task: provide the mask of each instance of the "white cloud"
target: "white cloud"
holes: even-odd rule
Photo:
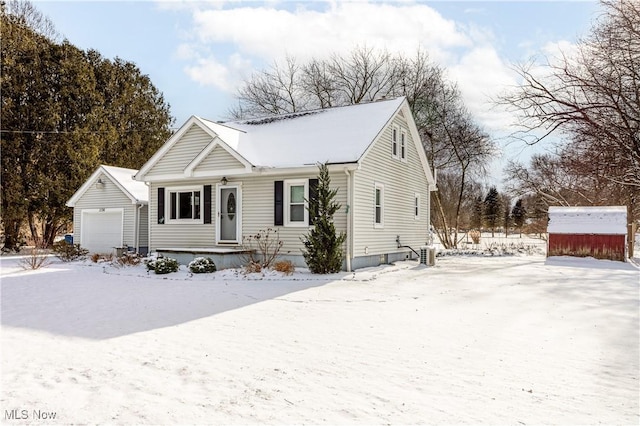
[[[486,45],[473,48],[463,55],[458,63],[449,67],[449,75],[457,82],[465,100],[467,106],[474,117],[491,131],[502,130],[509,126],[512,120],[511,114],[494,106],[492,101],[509,86],[517,85],[517,78],[514,72],[510,70],[508,65],[500,58],[497,52],[493,47]]]
[[[242,53],[255,55],[263,59],[282,57],[286,53],[299,57],[311,56],[334,51],[348,51],[355,45],[383,46],[394,51],[414,51],[418,43],[429,46],[435,56],[448,48],[471,45],[470,41],[457,27],[455,22],[445,19],[427,5],[401,4],[337,3],[321,11],[300,7],[294,10],[287,10],[268,7],[241,7],[223,10],[200,10],[193,13],[194,31],[202,43],[233,43]]]
[[[301,60],[335,53],[347,53],[357,46],[384,48],[390,51],[412,54],[421,46],[429,52],[431,59],[439,63],[445,63],[452,59],[452,49],[466,48],[472,45],[472,41],[454,21],[445,19],[434,10],[426,5],[398,3],[392,5],[377,3],[330,3],[322,10],[314,10],[318,3],[305,4],[292,10],[280,9],[264,4],[259,7],[238,6],[226,9],[217,4],[215,8],[209,7],[207,3],[186,3],[192,7],[193,26],[187,43],[180,47],[177,56],[193,62],[186,68],[188,76],[202,84],[208,84],[230,92],[236,91],[231,76],[241,70],[240,65],[248,65],[248,59],[239,64],[231,55],[241,55],[255,62],[272,63],[288,54]]]
[[[211,86],[216,88],[225,92],[232,92],[247,76],[246,72],[251,69],[251,61],[236,53],[229,56],[226,63],[219,62],[214,56],[202,57],[196,59],[194,64],[184,68],[186,74],[193,80],[204,86]]]
[[[496,39],[491,30],[473,25],[462,25],[444,17],[428,5],[413,3],[383,3],[339,2],[325,4],[305,3],[294,8],[285,2],[287,9],[264,3],[257,7],[249,7],[244,4],[210,7],[199,3],[192,11],[193,24],[188,47],[181,47],[181,54],[192,55],[191,64],[185,68],[189,77],[203,85],[210,85],[232,94],[244,78],[252,72],[251,63],[269,64],[288,55],[301,60],[336,53],[347,53],[357,46],[384,48],[393,53],[403,53],[412,57],[420,46],[429,53],[430,59],[447,68],[451,78],[457,80],[468,107],[476,119],[489,130],[506,126],[509,120],[506,113],[492,110],[488,99],[501,91],[504,84],[515,84],[515,79],[493,46]]]

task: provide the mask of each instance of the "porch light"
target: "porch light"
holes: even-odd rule
[[[223,177],[221,180],[222,185],[225,186],[227,185],[228,181],[226,177]]]

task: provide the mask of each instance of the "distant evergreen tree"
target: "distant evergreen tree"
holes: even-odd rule
[[[521,237],[522,235],[522,228],[524,225],[526,218],[527,212],[522,199],[518,199],[515,204],[511,213],[515,225],[519,230]]]
[[[481,195],[478,195],[474,201],[473,206],[470,223],[472,229],[481,230],[483,222],[483,201]]]
[[[338,189],[331,189],[329,172],[326,164],[319,164],[318,182],[315,199],[309,200],[308,205],[308,212],[314,226],[302,240],[304,246],[303,255],[309,268],[312,273],[322,274],[339,272],[342,268],[343,258],[343,252],[342,245],[346,238],[346,234],[342,232],[338,235],[334,226],[333,217],[337,210],[342,206],[334,201]]]
[[[494,237],[495,229],[499,222],[502,215],[502,209],[500,197],[496,187],[491,187],[488,192],[484,200],[484,217],[486,225],[491,229],[492,233],[492,237]]]
[[[508,196],[504,195],[501,197],[501,201],[503,209],[503,223],[505,235],[506,236],[508,235],[508,231],[511,226],[512,221],[511,210],[511,200]]]

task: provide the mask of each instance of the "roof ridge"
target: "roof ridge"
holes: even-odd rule
[[[391,98],[383,98],[362,102],[345,105],[340,105],[323,108],[316,108],[278,114],[270,114],[258,116],[250,118],[232,120],[221,123],[216,122],[216,124],[227,125],[231,123],[246,124],[253,124],[249,122],[255,121],[253,122],[266,121],[259,124],[266,124],[273,121],[269,121],[278,117],[286,118],[287,117],[295,118],[302,116],[333,110],[345,108],[358,107],[378,103],[396,101],[400,99],[404,100],[407,97],[403,95]]]

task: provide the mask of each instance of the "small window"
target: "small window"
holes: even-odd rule
[[[397,126],[393,126],[392,129],[392,157],[394,158],[398,158],[398,144],[399,130]]]
[[[305,200],[308,199],[308,180],[297,180],[295,181],[285,181],[285,206],[286,211],[285,226],[307,226],[308,222],[308,212]]]
[[[384,185],[377,183],[375,183],[374,208],[374,228],[382,228],[384,224]]]
[[[416,220],[419,219],[420,207],[420,194],[416,193],[414,195],[414,217]]]
[[[400,138],[400,159],[402,160],[406,160],[406,132],[404,129],[401,131]]]
[[[168,189],[169,198],[169,204],[168,208],[170,221],[200,221],[202,216],[202,206],[201,197],[202,191],[199,189],[195,190],[187,189]]]

